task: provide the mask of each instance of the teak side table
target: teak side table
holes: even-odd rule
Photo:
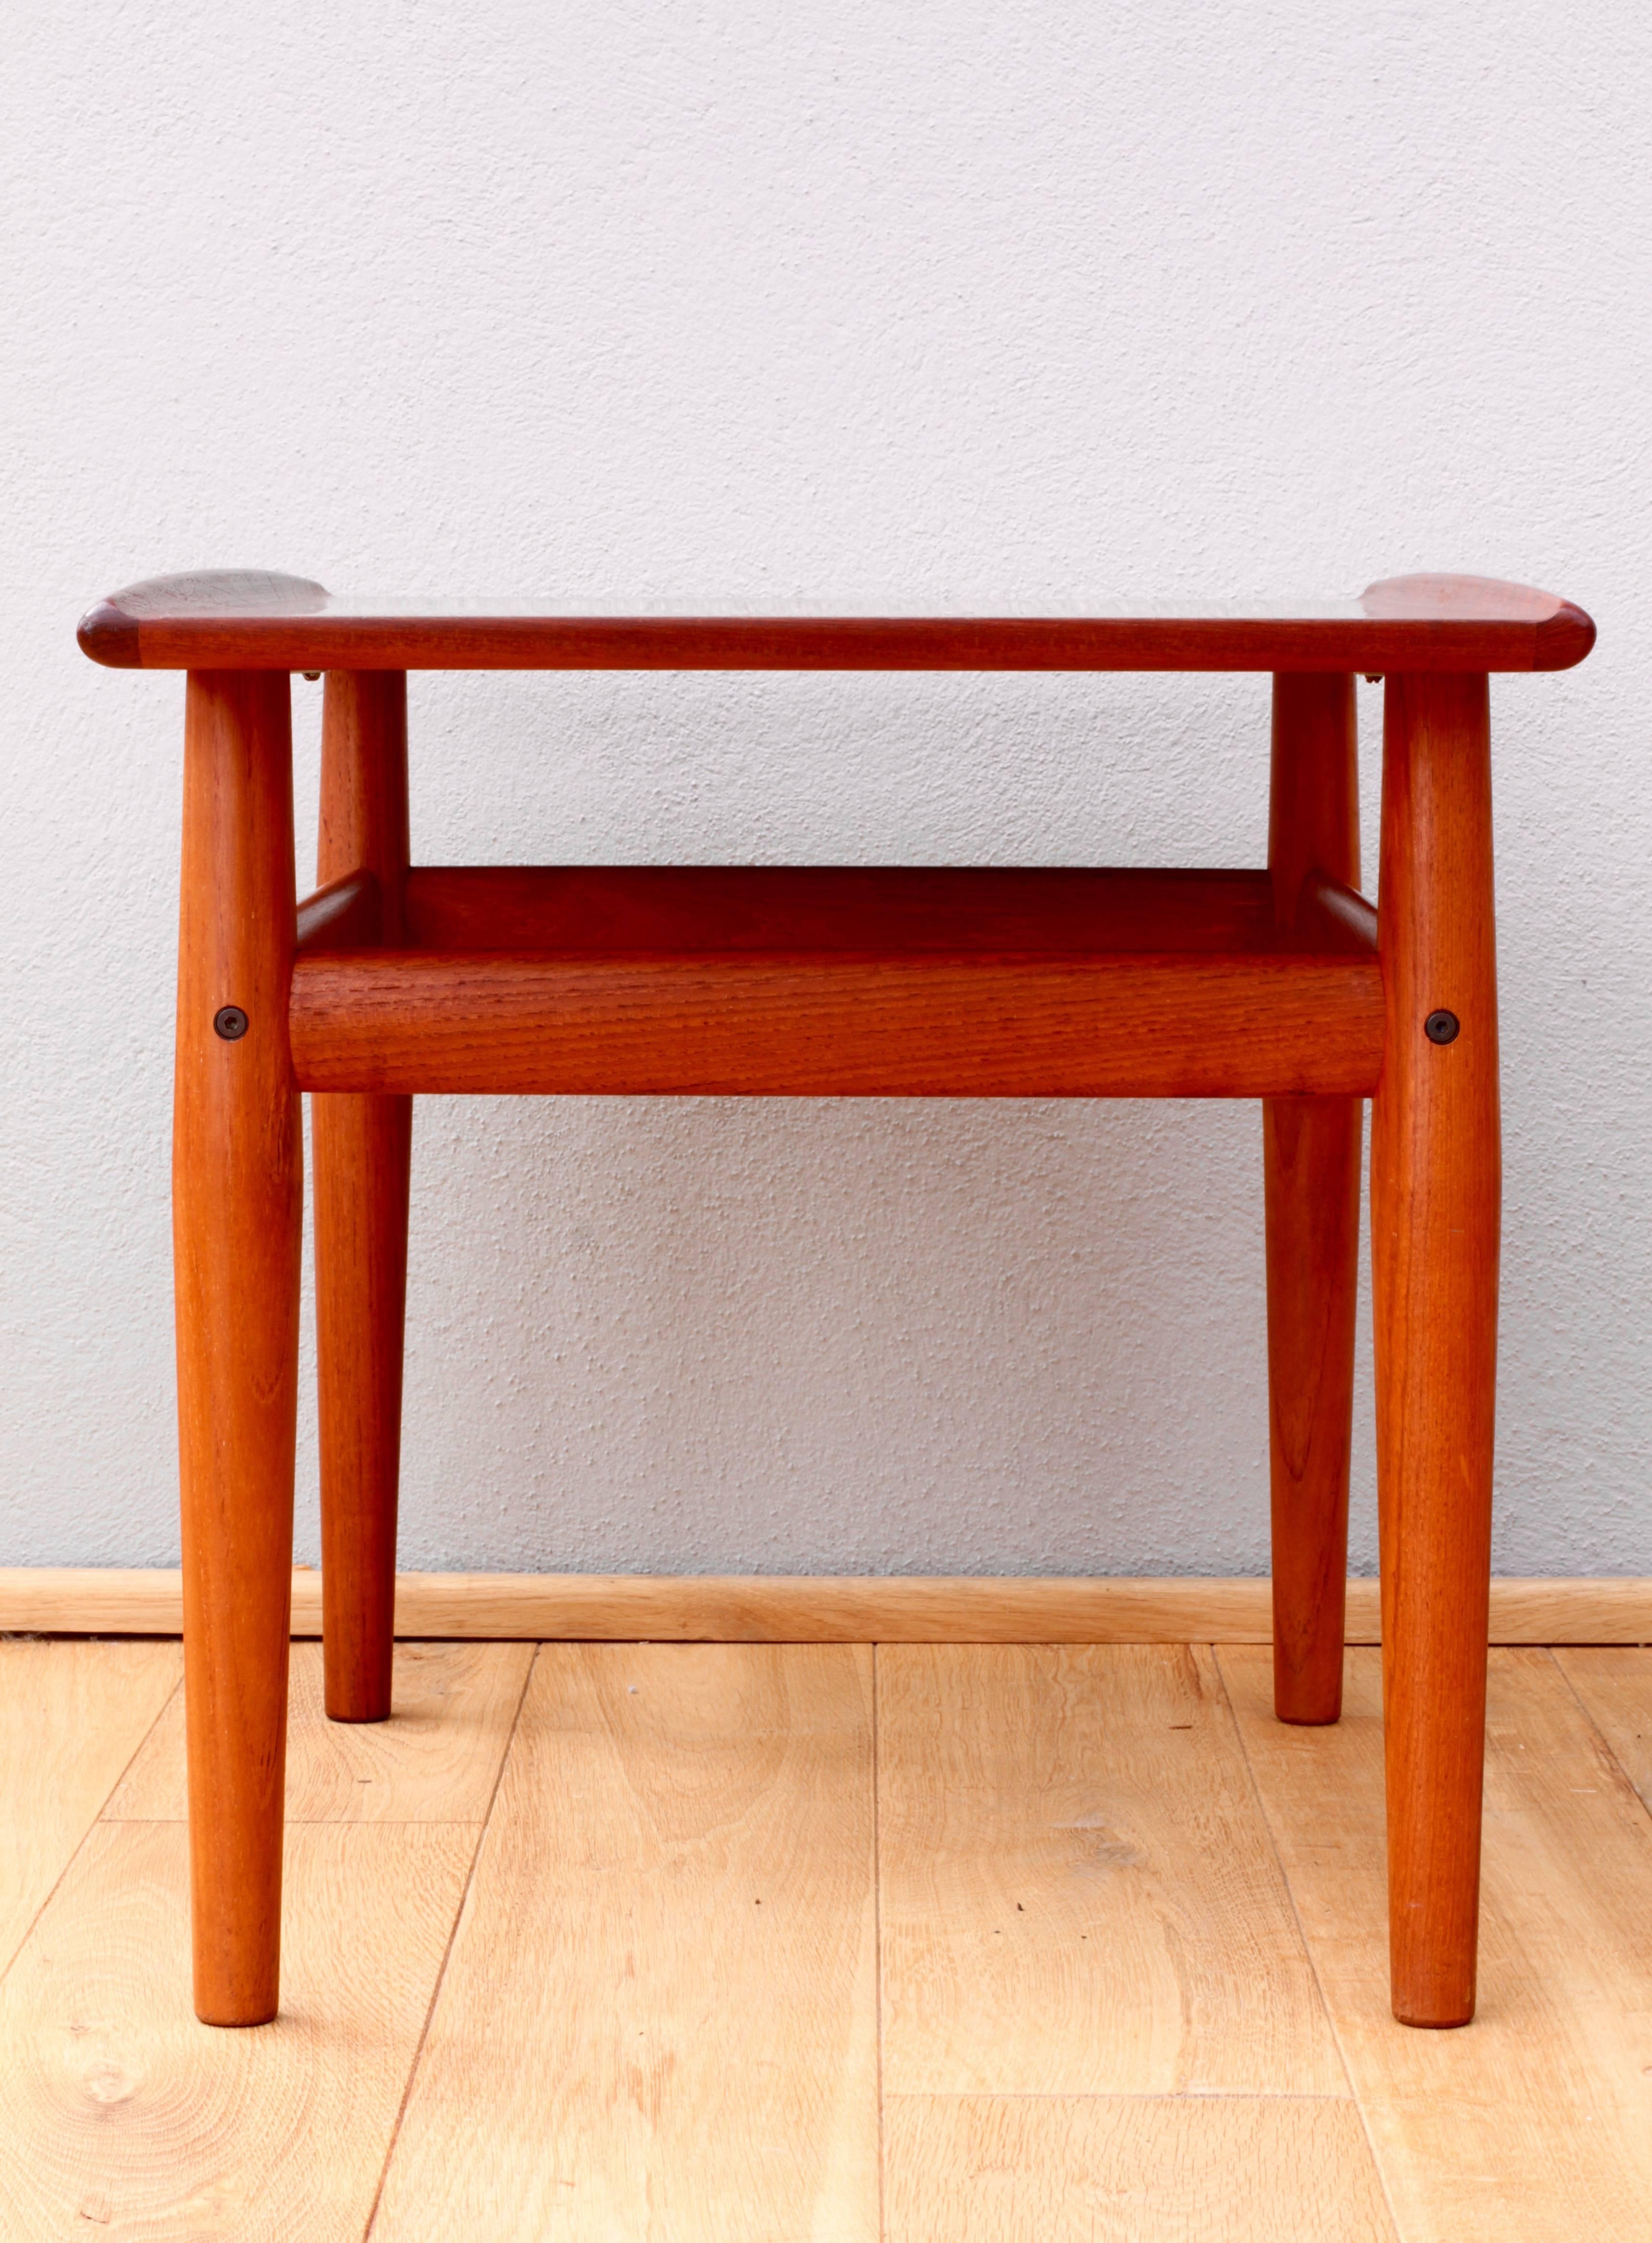
[[[233,572],[155,580],[118,593],[84,618],[79,642],[101,663],[188,671],[174,1154],[174,1207],[195,2005],[208,2024],[257,2024],[277,2011],[301,1212],[300,1092],[314,1100],[326,1698],[334,1720],[380,1721],[389,1712],[411,1100],[422,1093],[1251,1097],[1264,1101],[1277,1713],[1288,1722],[1329,1723],[1339,1714],[1362,1103],[1370,1098],[1392,2007],[1408,2024],[1456,2026],[1474,2011],[1500,1193],[1487,673],[1571,667],[1595,636],[1581,610],[1527,587],[1448,576],[1390,580],[1346,604],[1059,619],[629,619],[335,603],[316,583]],[[1265,872],[410,867],[405,723],[408,670],[1263,670],[1274,673],[1269,866]],[[294,899],[288,674],[326,672],[319,890]],[[1386,677],[1379,909],[1359,895],[1354,677]]]

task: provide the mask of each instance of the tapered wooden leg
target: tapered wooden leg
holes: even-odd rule
[[[374,1721],[390,1714],[412,1099],[329,1093],[313,1097],[326,1708],[334,1721]],[[405,675],[341,672],[327,677],[319,878],[321,884],[365,868],[378,879],[381,940],[399,942],[408,852]]]
[[[1487,684],[1483,676],[1391,677],[1386,686],[1379,926],[1388,1023],[1383,1078],[1373,1108],[1372,1182],[1392,1999],[1395,2017],[1415,2026],[1466,2024],[1474,2011],[1489,1580],[1500,1179]]]
[[[301,1201],[301,1133],[287,1045],[287,1006],[294,932],[289,685],[285,673],[194,673],[188,678],[174,1144],[174,1238],[179,1404],[185,1649],[196,2011],[208,2024],[249,2026],[272,2018],[278,2004],[287,1682],[290,1610]]]
[[[1275,1701],[1278,1719],[1308,1724],[1336,1721],[1341,1708],[1362,1111],[1359,1099],[1303,1097],[1264,1101]],[[1354,679],[1343,675],[1279,674],[1274,682],[1270,861],[1278,926],[1294,929],[1304,880],[1314,870],[1357,888],[1359,868]]]

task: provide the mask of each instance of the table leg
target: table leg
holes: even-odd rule
[[[1264,1101],[1275,1704],[1279,1720],[1306,1724],[1333,1722],[1340,1715],[1344,1647],[1348,1499],[1363,1101],[1352,1098],[1302,1097]],[[1355,888],[1359,876],[1356,717],[1352,676],[1283,673],[1275,677],[1269,853],[1278,925],[1293,929],[1305,878],[1316,870]]]
[[[194,673],[188,677],[173,1171],[185,1636],[195,2003],[204,2022],[233,2026],[266,2022],[277,2008],[296,1396],[302,1161],[300,1108],[289,1059],[287,1010],[294,927],[289,685],[285,673]]]
[[[1440,674],[1392,677],[1386,684],[1379,926],[1388,1022],[1383,1078],[1373,1108],[1372,1182],[1392,2003],[1397,2018],[1417,2026],[1466,2024],[1474,2010],[1489,1580],[1500,1179],[1487,680],[1484,677]]]
[[[318,1094],[312,1100],[321,1483],[323,1624],[327,1714],[336,1721],[375,1721],[390,1714],[412,1106],[410,1097]],[[381,940],[394,946],[402,939],[402,895],[408,856],[405,674],[337,672],[327,676],[325,701],[319,879],[323,884],[364,868],[378,880]]]

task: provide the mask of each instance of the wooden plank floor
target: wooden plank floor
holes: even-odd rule
[[[0,2237],[496,2241],[698,2243],[1574,2243],[1652,2232],[1652,1651],[1503,1649],[1492,1656],[1481,2017],[1460,2034],[1408,2033],[1386,2012],[1378,1654],[1350,1652],[1346,1717],[1335,1730],[1284,1729],[1271,1721],[1264,1647],[446,1643],[398,1647],[396,1721],[376,1729],[334,1729],[321,1717],[319,1646],[294,1646],[284,2008],[273,2027],[212,2033],[189,2013],[179,1656],[172,1643],[0,1642]]]

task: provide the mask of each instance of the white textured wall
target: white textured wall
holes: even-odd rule
[[[1527,578],[1588,605],[1601,643],[1580,672],[1495,684],[1507,1182],[1497,1560],[1506,1571],[1652,1571],[1647,1330],[1652,992],[1649,405],[1652,329],[1652,14],[1642,1],[1237,0],[847,0],[784,10],[649,1],[23,4],[0,76],[4,198],[3,995],[3,1562],[161,1563],[175,1552],[166,1136],[182,681],[96,670],[73,646],[79,610],[135,576],[212,564],[288,568],[349,589],[691,607],[1035,608],[1127,595],[1352,593],[1373,576],[1431,566]],[[410,1564],[516,1567],[1254,1572],[1266,1566],[1258,1116],[1242,1106],[426,1101],[416,1123],[403,1553]],[[1266,829],[1264,679],[415,678],[414,844],[422,859],[1258,864]],[[296,683],[302,863],[313,862],[319,689]],[[1368,1379],[1361,1386],[1355,1556],[1374,1554]],[[307,1398],[299,1554],[315,1555],[312,1408]]]

